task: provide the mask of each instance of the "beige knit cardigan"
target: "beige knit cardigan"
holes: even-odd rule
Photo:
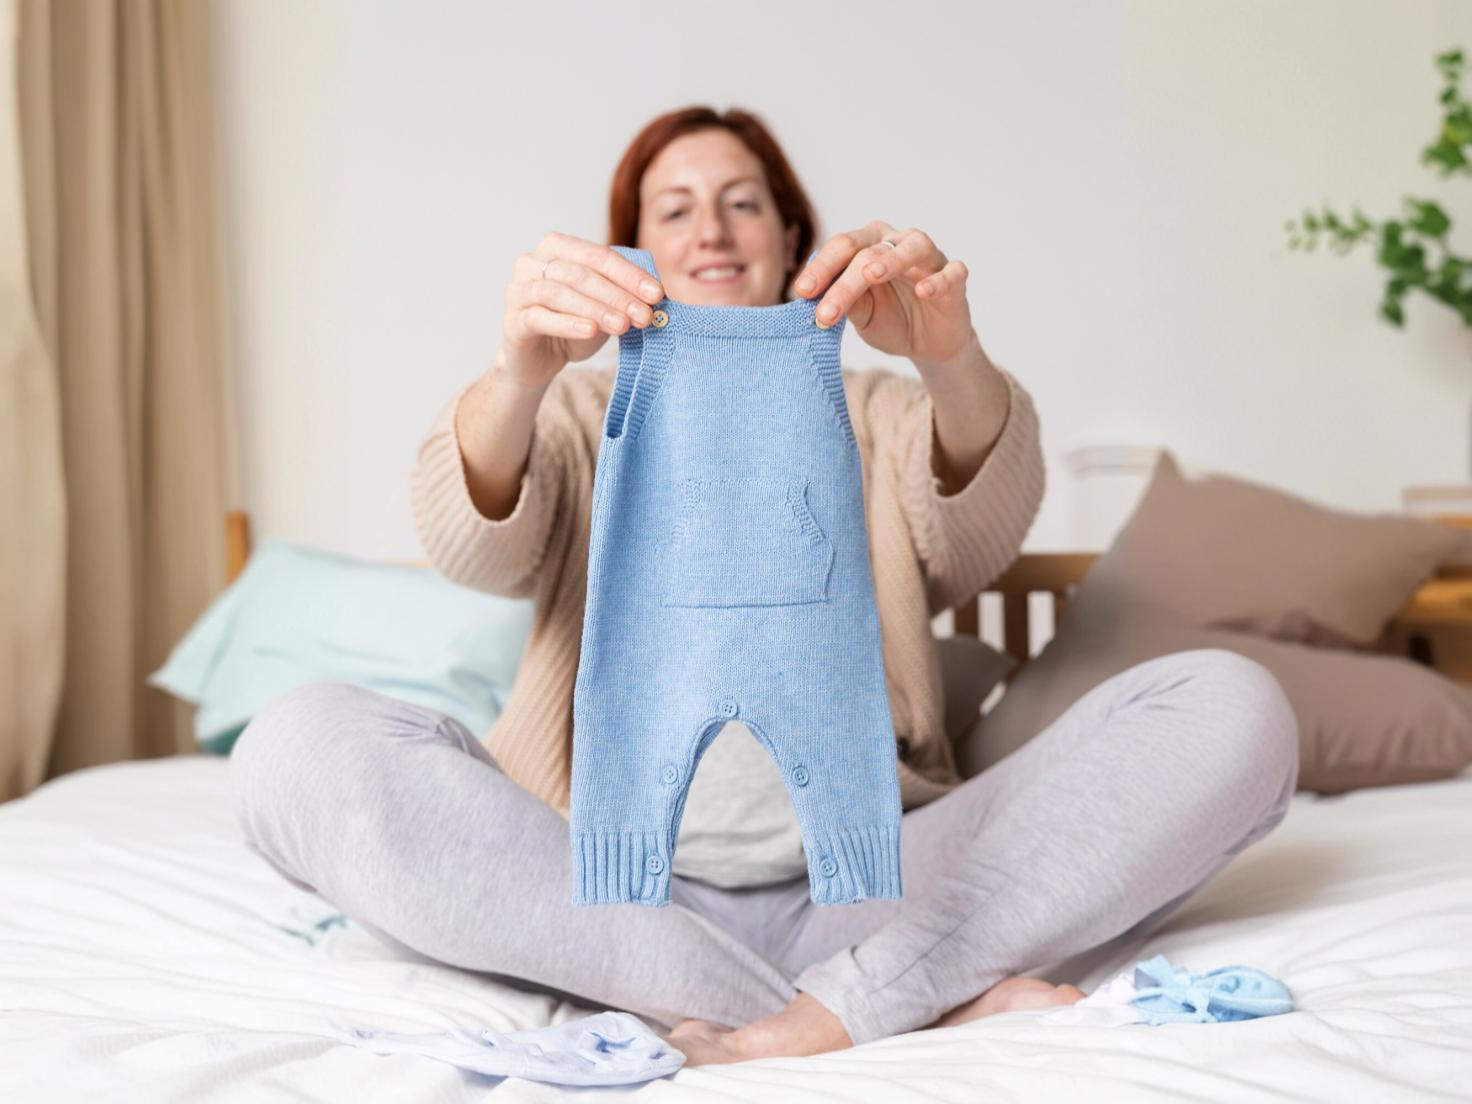
[[[1040,505],[1045,481],[1037,415],[1030,394],[1002,368],[1011,400],[1003,431],[969,485],[947,496],[933,467],[934,427],[930,397],[921,380],[885,369],[842,372],[845,394],[861,458],[872,572],[881,630],[887,691],[898,746],[909,751],[896,759],[904,809],[928,802],[959,785],[955,751],[945,730],[943,693],[932,619],[976,595],[1013,562]],[[574,693],[586,595],[592,488],[605,411],[617,369],[613,363],[604,366],[572,365],[553,378],[538,409],[518,501],[509,517],[492,521],[476,510],[469,493],[453,417],[466,385],[445,403],[419,447],[411,478],[413,519],[428,559],[447,579],[498,596],[534,598],[533,625],[510,695],[483,744],[509,777],[567,817],[569,813]]]

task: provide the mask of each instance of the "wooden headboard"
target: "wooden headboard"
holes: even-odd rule
[[[1070,595],[1102,553],[1024,553],[984,593],[1000,593],[1002,601],[1004,650],[1025,663],[1032,649],[1031,634],[1030,596],[1039,593],[1047,596],[1055,626],[1066,608]],[[1472,564],[1443,565],[1433,578],[1424,582],[1391,620],[1373,650],[1396,654],[1422,655],[1417,648],[1426,644],[1429,631],[1472,626]],[[954,610],[956,634],[979,635],[981,599],[977,597]]]
[[[1388,625],[1373,650],[1414,657],[1466,680],[1472,677],[1472,564],[1444,565],[1433,578],[1422,584]],[[984,593],[1001,595],[1003,649],[1024,663],[1033,651],[1030,595],[1044,594],[1056,626],[1071,595],[1101,553],[1079,552],[1075,553],[1023,553]],[[251,540],[248,516],[242,511],[231,511],[227,516],[228,581],[235,581],[250,555]],[[981,628],[981,596],[954,609],[954,633],[979,637]],[[1440,516],[1433,520],[1456,527],[1472,529],[1472,515]],[[1446,647],[1448,634],[1453,634],[1455,647]],[[427,560],[404,561],[428,567]]]

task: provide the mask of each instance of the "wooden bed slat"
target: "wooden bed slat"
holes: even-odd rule
[[[235,510],[227,513],[227,583],[233,583],[243,570],[249,556],[251,544],[249,518],[245,511]]]
[[[1071,594],[1102,554],[1094,552],[1058,552],[1054,553],[1023,553],[984,593],[999,593],[1002,600],[1004,650],[1022,663],[1030,659],[1032,631],[1029,596],[1037,592],[1050,596],[1054,627],[1059,623]],[[1425,656],[1432,653],[1429,637],[1437,632],[1465,637],[1472,622],[1472,563],[1442,564],[1435,576],[1421,585],[1387,626],[1373,650],[1402,655]],[[234,582],[243,570],[251,551],[250,523],[246,511],[235,510],[227,513],[227,581]],[[981,595],[953,610],[953,630],[956,635],[981,636]],[[1472,516],[1453,515],[1428,519],[1460,528],[1472,528]],[[392,561],[410,566],[429,567],[428,560]],[[1446,672],[1454,676],[1472,680],[1472,666],[1466,671]],[[1467,647],[1454,650],[1472,652],[1472,638]]]

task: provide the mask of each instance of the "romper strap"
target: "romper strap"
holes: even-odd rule
[[[637,381],[644,343],[642,330],[631,326],[629,331],[619,337],[619,353],[614,384],[605,413],[604,426],[604,439],[609,440],[622,437],[627,409]]]
[[[827,329],[814,329],[809,338],[807,348],[807,359],[829,401],[833,413],[850,448],[857,448],[856,438],[847,404],[840,355],[842,326],[834,326]]]
[[[667,336],[631,326],[627,332],[619,336],[619,361],[614,385],[605,414],[604,439],[622,438],[626,432],[630,442],[635,439],[667,370],[671,352]],[[655,278],[659,279],[650,251],[618,245],[612,247],[618,254],[637,264]]]

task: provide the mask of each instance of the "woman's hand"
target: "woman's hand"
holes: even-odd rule
[[[919,365],[946,363],[965,353],[976,338],[965,293],[968,270],[960,260],[948,261],[928,235],[917,229],[899,231],[877,219],[861,229],[836,235],[826,243],[800,275],[795,290],[808,299],[826,288],[818,308],[817,323],[826,328],[846,314],[864,341],[880,351],[910,358]]]
[[[543,388],[567,363],[588,359],[613,335],[623,333],[630,324],[642,327],[652,322],[651,304],[663,298],[663,288],[642,268],[606,246],[553,231],[546,235],[534,250],[516,259],[513,279],[506,288],[502,346],[496,356],[497,369],[522,383]]]

